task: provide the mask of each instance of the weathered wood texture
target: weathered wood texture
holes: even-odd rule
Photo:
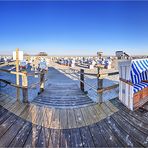
[[[80,72],[80,81],[81,79],[80,84],[80,88],[84,93],[84,69],[81,69]]]
[[[87,95],[82,92],[78,86],[74,83],[65,83],[59,84],[61,83],[57,83],[55,84],[49,84],[46,89],[45,89],[43,93],[42,93],[37,97],[33,100],[33,103],[43,105],[43,106],[45,105],[47,106],[60,108],[63,107],[74,107],[90,105],[94,103]]]
[[[119,111],[109,102],[106,103],[109,104],[110,110],[108,112],[110,113],[106,114],[105,102],[100,105],[98,104],[93,104],[83,107],[84,106],[77,108],[56,108],[45,106],[34,104],[26,104],[18,102],[7,96],[3,95],[1,95],[0,101],[0,105],[14,114],[34,124],[43,126],[44,127],[55,129],[66,129],[82,127],[88,125],[95,123],[103,119],[117,111]],[[115,108],[114,110],[111,108]]]
[[[53,111],[59,118],[57,121],[54,116],[51,115],[51,110],[46,107],[43,113],[43,116],[46,115],[45,119],[54,120],[52,121],[48,121],[47,124],[51,124],[53,127],[58,126],[63,123],[65,128],[69,126],[72,128],[65,129],[54,129],[49,127],[47,128],[40,125],[36,125],[30,122],[29,122],[22,118],[17,116],[4,108],[0,105],[0,147],[61,147],[148,147],[148,123],[147,112],[142,112],[138,110],[134,112],[129,111],[119,100],[115,99],[110,102],[103,104],[99,106],[91,106],[85,114],[85,108],[76,108],[72,110],[74,111],[68,110],[64,110],[62,115],[60,111],[64,109],[59,109],[57,111]],[[31,112],[35,115],[33,119],[43,120],[39,112],[35,113],[36,110],[42,110],[42,107],[35,107],[32,105],[27,112]],[[103,111],[105,116],[106,114],[111,115],[105,118],[102,117],[102,120],[92,124],[91,119],[93,119],[101,117],[101,111]],[[73,128],[76,125],[83,125],[83,122],[90,123],[89,125],[82,126]],[[87,112],[91,116],[87,122],[86,116]],[[62,119],[63,114],[69,115],[67,118]],[[0,103],[3,99],[3,95],[0,95]],[[26,114],[22,111],[21,115],[25,116]],[[116,111],[115,113],[111,114],[112,111]],[[96,112],[96,118],[94,115]],[[112,103],[115,105],[113,107]],[[50,115],[47,117],[48,113]],[[64,123],[61,122],[67,121]],[[74,124],[71,123],[74,122]]]
[[[52,83],[48,85],[47,89],[36,98],[32,103],[28,104],[24,104],[15,100],[7,95],[0,94],[0,147],[48,147],[52,148],[59,147],[130,147],[128,146],[137,147],[148,147],[148,115],[146,111],[141,112],[140,110],[133,112],[129,111],[118,99],[99,104],[93,103],[75,84],[71,83],[71,80],[60,74],[56,71],[54,79],[52,79]],[[57,82],[57,76],[61,77],[58,79],[64,83]],[[53,74],[49,76],[53,78]]]

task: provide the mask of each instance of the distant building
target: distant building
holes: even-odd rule
[[[39,56],[47,56],[49,55],[45,52],[40,52],[36,55]]]
[[[116,51],[116,53],[115,53],[117,58],[120,59],[121,59],[124,53],[123,51]]]
[[[119,59],[130,59],[132,57],[130,55],[123,51],[116,51],[116,57]]]

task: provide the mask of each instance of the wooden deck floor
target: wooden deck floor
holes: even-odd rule
[[[43,126],[44,127],[55,129],[64,129],[77,128],[89,125],[96,123],[110,115],[118,111],[118,109],[112,105],[109,101],[105,103],[99,104],[91,104],[84,107],[84,106],[77,108],[69,107],[71,108],[60,108],[50,107],[47,105],[45,106],[37,104],[32,103],[28,104],[25,104],[17,102],[12,98],[8,96],[4,95],[1,94],[0,103],[0,105],[12,113],[34,124]],[[109,106],[111,110],[108,109],[108,105]]]
[[[50,83],[44,93],[41,94],[36,98],[29,104],[25,104],[15,101],[15,99],[9,96],[4,94],[0,94],[0,147],[47,147],[51,148],[62,147],[60,148],[71,147],[73,148],[78,147],[148,147],[148,112],[142,112],[139,110],[133,112],[128,110],[118,99],[115,99],[101,104],[97,104],[93,102],[83,93],[80,90],[73,82],[71,79],[62,74],[57,70],[51,67],[49,75],[51,79]]]
[[[76,107],[89,105],[93,104],[93,102],[87,95],[82,92],[78,86],[74,83],[65,83],[59,84],[61,83],[58,83],[54,84],[50,84],[46,87],[45,91],[33,100],[33,103],[45,106],[50,106],[58,108],[60,108],[65,107],[63,108],[70,107]]]
[[[59,110],[63,110],[60,115],[55,108],[50,108],[55,113],[51,116],[50,112],[47,112],[43,108],[38,110],[34,110],[35,105],[29,104],[33,107],[27,107],[29,106],[17,103],[18,107],[20,109],[16,110],[16,103],[10,100],[8,101],[8,96],[0,95],[1,102],[0,111],[0,147],[37,147],[102,147],[121,147],[125,146],[138,147],[148,147],[148,112],[141,112],[138,110],[134,112],[129,111],[118,99],[115,99],[110,102],[104,104],[104,107],[98,106],[97,104],[96,108],[92,108],[95,106],[87,106],[92,109],[78,108],[74,108],[72,112],[68,110],[64,109],[56,109]],[[52,126],[46,127],[42,124],[38,125],[32,122],[34,120],[38,120],[38,122],[42,122],[44,117],[40,112],[44,113],[46,112],[46,119],[52,119],[51,123],[47,122],[50,120],[45,120],[47,125],[52,124]],[[107,116],[98,121],[97,120],[98,117],[101,117],[102,112]],[[63,129],[59,128],[55,128],[59,123],[63,125]],[[8,102],[13,102],[13,105],[8,105],[10,103],[5,104],[4,97]],[[35,117],[30,117],[29,113],[33,111]],[[65,114],[70,117],[71,120],[65,119]],[[31,122],[22,116],[27,116],[28,119],[31,118]],[[27,111],[25,114],[23,110],[23,106]],[[101,116],[94,116],[94,111],[94,109],[96,114]],[[57,121],[55,117],[59,117],[59,121]],[[92,123],[91,120],[95,120],[97,122]],[[78,125],[74,128],[73,124]],[[119,109],[117,111],[116,107]],[[89,114],[89,116],[86,115]]]

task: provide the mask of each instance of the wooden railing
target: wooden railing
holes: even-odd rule
[[[45,78],[45,72],[44,70],[40,72],[36,73],[27,73],[26,71],[20,72],[12,71],[4,69],[0,69],[0,72],[4,72],[17,75],[21,76],[22,80],[22,84],[21,86],[19,82],[19,85],[11,82],[12,81],[3,80],[5,79],[0,79],[0,82],[2,82],[11,86],[15,87],[17,89],[22,89],[23,101],[24,103],[28,103],[28,89],[31,88],[32,88],[39,84],[40,86],[40,90],[39,94],[40,93],[44,91],[45,81],[48,81]],[[34,76],[37,75],[35,74],[40,75],[40,81],[36,83],[32,84],[30,85],[32,86],[28,86],[28,76]],[[21,96],[16,96],[19,97],[19,98],[16,99],[20,101],[20,97]]]
[[[133,86],[133,83],[129,81],[122,78],[119,78],[119,80],[123,82],[132,86]]]
[[[80,89],[83,91],[85,91],[84,86],[87,85],[89,87],[99,95],[99,99],[98,102],[103,102],[103,98],[102,95],[104,91],[108,91],[116,88],[119,87],[119,84],[115,84],[111,86],[105,87],[103,87],[103,81],[104,77],[109,76],[115,75],[119,74],[119,72],[115,72],[103,73],[102,74],[101,69],[102,68],[98,67],[98,71],[97,74],[89,74],[84,72],[84,69],[80,69],[80,71],[75,69],[70,68],[65,70],[61,69],[60,70],[79,80],[80,82]],[[96,90],[95,86],[93,86],[85,81],[85,78],[87,78],[86,75],[91,75],[96,76],[97,82],[97,88]],[[77,76],[75,76],[71,74],[75,74]]]

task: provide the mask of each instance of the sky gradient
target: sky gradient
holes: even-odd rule
[[[138,54],[142,55],[147,54],[148,56],[148,2],[146,1],[141,2],[117,1],[112,2],[108,1],[103,2],[101,1],[88,2],[83,1],[63,2],[49,2],[45,1],[43,2],[39,1],[29,2],[30,1],[22,2],[17,1],[13,2],[4,2],[0,1],[0,54],[11,54],[13,50],[18,47],[26,53],[35,54],[40,51],[44,51],[51,55],[95,55],[97,51],[101,50],[107,55],[114,55],[116,50],[123,50],[130,54],[134,55]]]

